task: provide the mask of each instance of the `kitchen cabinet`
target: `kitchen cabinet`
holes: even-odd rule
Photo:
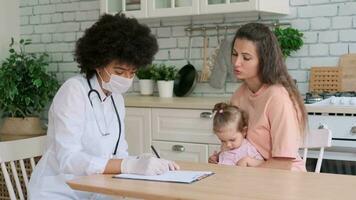
[[[174,142],[170,142],[154,140],[152,143],[157,150],[159,154],[162,158],[173,160],[185,161],[196,162],[205,163],[207,162],[208,154],[208,146],[205,144],[186,143],[178,142],[172,141]]]
[[[146,0],[100,0],[100,13],[102,14],[107,13],[111,14],[115,14],[119,12],[123,12],[124,13],[128,16],[138,18],[146,18],[148,17],[147,12],[147,5],[148,1]]]
[[[128,138],[139,138],[140,143],[135,139],[128,140],[129,146],[135,146],[132,148],[139,148],[134,152],[142,153],[144,149],[150,152],[148,148],[149,144],[153,144],[162,158],[173,160],[189,161],[206,163],[211,152],[220,148],[219,141],[212,131],[212,115],[211,111],[203,109],[149,108],[142,108],[126,107],[126,125],[127,129],[126,136]],[[146,137],[150,132],[152,137]],[[139,145],[144,145],[144,148],[140,148]]]
[[[218,143],[217,137],[213,134],[212,129],[212,115],[211,111],[207,110],[193,109],[168,109],[152,108],[152,125],[153,127],[152,136],[154,140],[171,140],[184,142],[207,143]]]
[[[152,18],[165,17],[180,16],[203,15],[208,14],[248,12],[258,12],[274,14],[289,14],[289,0],[272,0],[274,1],[266,0],[100,0],[100,7],[101,13],[107,13],[114,14],[121,11],[129,16],[133,16],[137,18]]]
[[[262,12],[280,14],[289,14],[289,0],[272,0],[274,1],[268,0],[200,0],[200,14],[224,13],[243,12]]]
[[[172,109],[152,108],[152,138],[158,151],[163,153],[162,157],[168,159],[198,162],[207,162],[209,154],[208,155],[209,144],[219,144],[218,139],[212,131],[212,114],[210,110],[190,109]]]
[[[162,17],[177,16],[194,15],[198,15],[199,13],[199,1],[197,0],[148,0],[149,3],[148,8],[148,16],[151,17]]]
[[[125,133],[126,139],[128,143],[129,148],[128,149],[129,155],[138,155],[146,152],[150,152],[151,138],[151,109],[141,108],[126,108],[125,125]]]

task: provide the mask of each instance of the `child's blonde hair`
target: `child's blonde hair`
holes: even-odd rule
[[[231,123],[236,123],[237,125],[237,131],[241,132],[245,132],[242,130],[247,127],[248,123],[248,118],[247,113],[243,111],[236,106],[230,104],[224,103],[216,103],[213,109],[213,112],[215,112],[213,120],[213,130],[215,133],[218,132],[224,127]]]

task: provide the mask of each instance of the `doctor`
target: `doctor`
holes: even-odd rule
[[[48,138],[47,149],[32,174],[29,186],[29,198],[34,200],[63,199],[108,199],[108,197],[96,194],[72,190],[65,182],[76,177],[100,173],[109,174],[128,173],[149,175],[160,174],[170,170],[175,170],[179,168],[174,162],[149,156],[129,157],[127,151],[128,145],[125,139],[125,131],[124,121],[125,111],[123,95],[130,87],[137,68],[145,66],[151,63],[154,55],[158,49],[157,41],[147,26],[139,24],[136,19],[128,18],[123,14],[116,15],[103,15],[96,23],[86,30],[84,34],[76,43],[75,56],[82,74],[68,79],[61,87],[54,98],[49,111]]]

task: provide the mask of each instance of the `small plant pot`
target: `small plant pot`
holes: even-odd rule
[[[140,90],[140,94],[143,95],[151,95],[153,94],[154,82],[153,80],[149,79],[140,79],[139,82]]]
[[[165,81],[159,80],[161,81],[157,81],[159,96],[162,97],[171,97],[173,96],[173,92],[174,80],[166,81]]]

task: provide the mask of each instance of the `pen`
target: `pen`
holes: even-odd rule
[[[155,154],[157,158],[161,158],[160,157],[153,145],[151,145],[151,148],[154,153]]]

